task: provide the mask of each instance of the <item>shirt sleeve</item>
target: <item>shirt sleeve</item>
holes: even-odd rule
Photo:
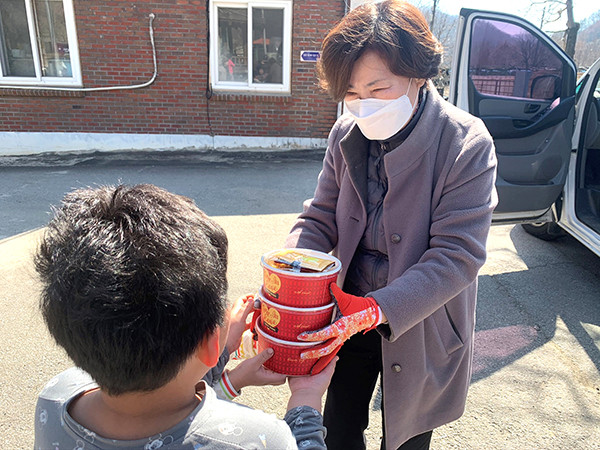
[[[224,349],[216,365],[207,372],[202,379],[204,381],[210,386],[214,388],[218,385],[220,381],[224,371],[226,365],[229,360],[229,354],[227,349]]]
[[[230,380],[228,376],[228,370],[225,370],[222,375],[219,381],[213,387],[216,393],[218,398],[228,400],[232,400],[240,395],[241,395],[241,389],[238,391],[233,385]]]
[[[326,450],[325,439],[326,433],[326,429],[323,424],[323,419],[321,414],[316,410],[308,406],[299,406],[287,412],[284,419],[290,428],[296,440],[299,449],[322,450]]]

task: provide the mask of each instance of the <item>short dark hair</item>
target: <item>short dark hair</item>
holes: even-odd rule
[[[404,1],[396,0],[387,0],[379,3],[365,3],[350,11],[326,36],[322,45],[322,54],[317,66],[321,86],[325,89],[335,101],[342,101],[347,91],[350,78],[355,62],[368,50],[376,52],[388,65],[390,71],[396,75],[413,78],[428,79],[437,76],[444,48],[432,34],[424,17],[418,8]]]
[[[35,258],[35,265],[42,281],[41,311],[51,334],[77,366],[88,372],[101,388],[110,395],[158,389],[172,379],[206,336],[223,324],[226,302],[227,238],[223,229],[200,210],[191,199],[170,193],[153,185],[125,186],[121,185],[77,190],[66,195],[46,230]]]

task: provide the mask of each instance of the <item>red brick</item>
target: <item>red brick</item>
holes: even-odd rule
[[[150,79],[153,72],[152,54],[148,34],[148,13],[155,12],[154,29],[158,63],[158,77],[152,85],[143,89],[94,92],[59,92],[40,89],[33,92],[0,88],[0,131],[33,131],[209,134],[224,135],[273,136],[325,138],[336,117],[337,107],[318,87],[314,63],[303,63],[298,60],[299,51],[320,49],[320,40],[344,14],[344,2],[327,0],[293,0],[292,74],[291,96],[213,93],[211,100],[206,100],[207,58],[207,20],[204,0],[138,0],[134,2],[122,0],[74,0],[83,81],[85,87],[140,84]],[[207,101],[211,126],[207,114]]]

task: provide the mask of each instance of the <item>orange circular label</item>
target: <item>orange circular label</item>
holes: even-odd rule
[[[273,329],[280,323],[281,318],[279,312],[274,308],[269,308],[264,302],[261,306],[261,312],[263,323]]]
[[[264,285],[265,289],[274,294],[278,292],[281,287],[281,281],[277,274],[273,273],[269,273],[265,268],[264,271]]]

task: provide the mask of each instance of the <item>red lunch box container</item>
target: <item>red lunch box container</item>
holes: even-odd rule
[[[341,262],[332,255],[310,249],[281,249],[264,254],[261,258],[261,264],[263,268],[263,293],[266,298],[281,305],[299,308],[308,307],[318,307],[327,305],[332,302],[329,287],[331,283],[336,281],[341,267]],[[330,266],[321,272],[300,272],[282,268],[275,263],[277,256],[288,252],[300,253],[309,258],[313,258],[330,262]]]
[[[305,331],[312,331],[320,329],[330,324],[334,313],[335,305],[333,302],[323,306],[304,308],[299,308],[282,305],[267,298],[260,291],[257,296],[261,303],[261,326],[263,331],[269,335],[283,340],[296,341],[299,334]]]
[[[258,345],[258,351],[261,352],[267,348],[272,348],[274,351],[273,355],[263,364],[266,368],[278,373],[290,376],[295,376],[308,375],[312,367],[318,360],[318,358],[306,359],[304,360],[300,359],[300,354],[318,345],[322,344],[322,341],[316,342],[308,342],[288,341],[276,338],[267,334],[260,325],[263,320],[259,317],[255,325],[255,329],[257,333]]]

